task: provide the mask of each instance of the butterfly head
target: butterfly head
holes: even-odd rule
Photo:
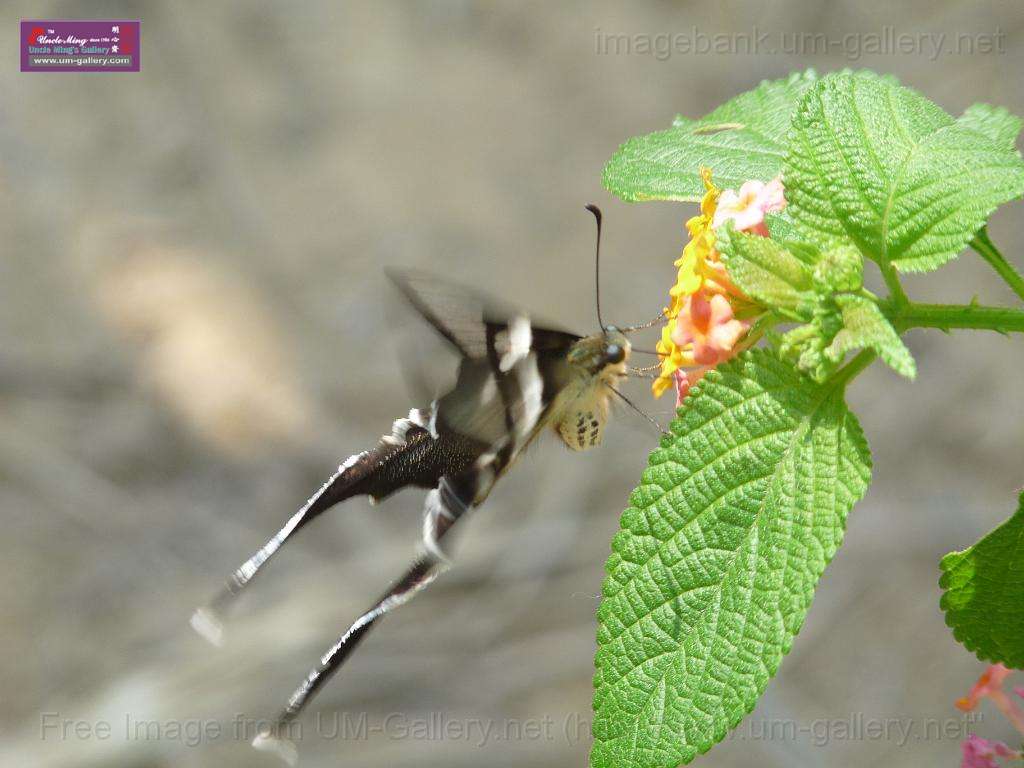
[[[600,445],[609,411],[610,400],[616,387],[627,375],[627,367],[631,346],[624,334],[613,326],[606,326],[601,333],[580,339],[574,343],[567,356],[567,362],[576,373],[574,384],[565,387],[560,404],[555,409],[555,427],[567,446],[579,452]]]
[[[593,376],[600,376],[603,372],[614,378],[625,375],[627,362],[630,354],[631,346],[625,335],[614,326],[608,326],[602,333],[580,339],[571,349],[568,356],[568,363],[581,373]]]

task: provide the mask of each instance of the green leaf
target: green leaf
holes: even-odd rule
[[[789,214],[808,241],[831,243],[853,242],[862,252],[883,264],[890,263],[902,271],[924,271],[934,269],[958,255],[997,206],[1024,194],[1024,166],[1018,153],[977,131],[977,122],[962,125],[920,94],[869,72],[840,72],[821,79],[806,92],[795,115],[784,171]]]
[[[746,295],[763,305],[793,319],[807,321],[814,302],[812,271],[806,264],[770,238],[736,231],[731,224],[716,231],[716,247],[723,257],[729,276]]]
[[[862,347],[874,350],[885,363],[902,376],[911,379],[916,378],[916,367],[914,359],[890,322],[881,311],[876,303],[868,298],[854,294],[838,294],[835,300],[842,314],[842,329],[836,334],[827,350],[827,356],[834,362],[841,362],[848,352]]]
[[[807,323],[786,333],[779,342],[780,354],[818,382],[824,381],[838,366],[849,351],[859,348],[870,348],[899,373],[910,378],[916,375],[914,360],[891,324],[874,301],[854,293],[862,288],[863,259],[858,250],[850,246],[837,246],[823,253],[805,244],[787,242],[786,247],[768,238],[736,231],[730,223],[717,231],[716,244],[733,282],[754,301],[785,317]]]
[[[945,590],[940,604],[957,640],[983,660],[998,663],[1017,669],[1024,668],[1024,492],[1018,498],[1018,509],[1012,517],[965,551],[947,554],[942,560],[940,586]]]
[[[976,103],[968,108],[957,120],[957,124],[986,136],[999,146],[1011,150],[1015,148],[1016,139],[1020,132],[1022,124],[1021,119],[1002,107],[997,107],[983,103]]]
[[[849,246],[837,246],[817,256],[814,262],[813,280],[820,291],[845,292],[859,291],[863,284],[863,258],[857,249]],[[801,252],[797,248],[796,253]]]
[[[778,350],[781,357],[794,363],[799,371],[808,375],[814,382],[823,383],[838,369],[838,361],[827,354],[829,344],[842,327],[841,315],[834,301],[824,301],[815,307],[813,317],[810,323],[796,327],[785,333],[779,341]]]
[[[800,240],[801,234],[796,228],[787,212],[785,210],[781,212],[768,213],[765,218],[766,223],[771,239],[781,243],[788,241]]]
[[[699,201],[705,191],[698,170],[705,165],[713,170],[716,185],[723,188],[738,188],[745,181],[752,179],[769,180],[780,172],[785,154],[786,138],[792,115],[801,96],[816,79],[815,71],[809,70],[781,80],[763,82],[755,89],[737,96],[698,121],[678,117],[671,128],[631,139],[621,146],[604,168],[603,185],[625,201],[662,200]]]
[[[613,541],[600,608],[595,682],[592,768],[673,768],[710,749],[751,710],[800,630],[818,580],[842,540],[847,513],[868,488],[871,457],[859,425],[844,403],[841,384],[817,385],[765,350],[754,350],[708,373],[693,389],[645,471]]]

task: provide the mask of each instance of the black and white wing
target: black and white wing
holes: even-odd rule
[[[430,431],[435,438],[455,437],[484,446],[482,454],[494,453],[495,478],[503,473],[545,424],[558,395],[573,378],[566,356],[580,337],[572,333],[534,325],[525,313],[512,311],[461,286],[419,273],[388,273],[392,280],[413,306],[460,354],[458,377],[453,387],[433,403]]]
[[[483,502],[496,482],[549,420],[553,404],[572,378],[566,356],[580,337],[561,331],[534,327],[523,313],[504,313],[465,289],[422,275],[390,275],[419,313],[459,352],[461,359],[455,385],[427,408],[412,412],[406,423],[396,422],[394,457],[403,458],[416,444],[424,452],[415,464],[421,469],[419,484],[432,485],[424,506],[423,550],[400,577],[349,627],[309,672],[272,727],[257,737],[253,746],[278,752],[287,758],[294,756],[294,746],[287,741],[287,728],[330,677],[335,674],[373,626],[390,611],[403,604],[438,577],[449,561],[440,543],[466,512]],[[426,465],[438,474],[427,479],[421,471]],[[457,456],[459,461],[445,462],[444,456]]]
[[[230,576],[218,597],[193,615],[192,625],[215,644],[221,639],[221,615],[293,534],[328,508],[352,496],[365,495],[378,500],[408,486],[429,488],[424,509],[423,548],[404,573],[362,614],[312,668],[271,728],[254,739],[254,746],[272,750],[292,762],[296,748],[288,742],[286,729],[320,688],[337,671],[377,621],[432,582],[448,565],[441,542],[466,512],[482,503],[498,480],[546,425],[557,426],[567,443],[560,395],[569,392],[571,404],[578,405],[579,393],[593,388],[575,378],[568,356],[581,338],[568,332],[535,326],[524,313],[504,310],[469,290],[422,274],[389,275],[411,304],[461,356],[455,384],[426,408],[413,409],[408,416],[398,419],[376,446],[344,460],[335,474],[280,530]],[[583,448],[584,422],[576,420],[579,448]]]
[[[443,535],[447,521],[456,517],[445,506],[468,507],[481,503],[495,482],[544,424],[552,403],[568,377],[566,354],[579,337],[562,331],[535,328],[523,314],[510,312],[466,289],[426,275],[410,273],[390,276],[412,305],[458,352],[461,358],[456,384],[428,407],[414,409],[394,422],[391,433],[383,436],[377,445],[343,460],[337,471],[280,530],[229,576],[221,592],[206,606],[196,611],[191,622],[199,633],[218,644],[222,633],[222,615],[290,538],[324,511],[353,496],[366,495],[378,501],[407,486],[428,488],[424,537],[427,547],[440,557],[437,542]]]

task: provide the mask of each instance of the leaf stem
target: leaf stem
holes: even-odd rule
[[[834,387],[841,387],[869,366],[877,358],[877,353],[872,350],[864,349],[855,356],[852,360],[837,371],[828,379],[829,383]]]
[[[971,242],[970,245],[983,259],[989,263],[992,267],[1015,293],[1024,301],[1024,279],[995,246],[988,237],[986,229],[982,228]]]
[[[946,304],[932,304],[911,302],[902,307],[897,307],[893,301],[885,301],[880,304],[883,311],[901,331],[913,327],[937,328],[942,330],[961,329],[973,329],[990,330],[1006,334],[1012,332],[1024,333],[1024,310],[1010,308],[983,306],[975,304],[962,305]]]
[[[878,261],[882,276],[890,292],[890,297],[897,307],[901,307],[906,306],[909,302],[908,298],[900,282],[899,277],[894,267],[890,263],[886,262]]]

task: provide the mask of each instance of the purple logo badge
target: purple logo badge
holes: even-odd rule
[[[98,21],[48,20],[21,20],[21,72],[110,72],[117,71],[140,72],[140,22],[121,20]]]

